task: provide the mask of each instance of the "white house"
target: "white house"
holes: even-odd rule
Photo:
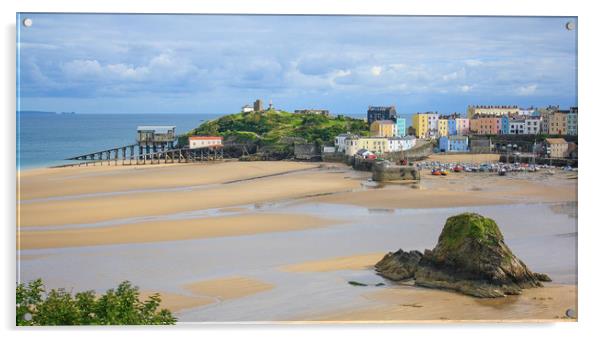
[[[344,133],[346,134],[341,134],[335,137],[335,148],[336,152],[340,152],[343,153],[346,151],[346,146],[345,139],[353,137],[357,137],[356,135],[348,133]]]
[[[241,109],[242,112],[245,113],[253,112],[254,110],[255,109],[251,106],[247,104],[248,105],[243,106]]]
[[[221,147],[223,138],[220,136],[189,136],[189,149],[210,148]]]
[[[525,134],[525,120],[523,119],[510,119],[509,124],[509,133],[512,134]]]
[[[388,139],[389,145],[389,152],[395,152],[404,151],[414,147],[416,144],[416,138],[413,136],[409,136],[405,137],[400,137],[390,138]]]
[[[525,129],[524,134],[539,134],[541,129],[541,117],[534,116],[530,116],[525,119]]]

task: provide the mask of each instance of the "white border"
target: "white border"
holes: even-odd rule
[[[597,144],[594,138],[600,135],[602,107],[597,101],[601,56],[598,32],[602,31],[595,6],[573,1],[526,1],[522,0],[482,1],[461,0],[405,1],[365,0],[322,0],[318,1],[252,0],[193,1],[189,0],[140,1],[130,0],[78,1],[74,0],[10,0],[1,2],[2,32],[2,101],[3,154],[2,163],[2,213],[4,217],[3,272],[2,286],[4,306],[0,316],[3,334],[37,337],[78,338],[83,335],[101,338],[107,335],[131,335],[133,331],[144,331],[144,337],[161,338],[166,335],[184,335],[208,337],[221,336],[238,336],[264,338],[343,335],[347,338],[365,338],[369,335],[380,336],[399,336],[421,338],[432,337],[470,337],[507,338],[511,336],[583,337],[598,331],[600,268],[596,256],[601,236],[599,218],[596,209],[600,193],[599,187],[600,167],[596,167]],[[15,45],[15,14],[17,12],[67,12],[196,13],[301,14],[472,15],[532,15],[579,16],[579,105],[581,109],[580,130],[579,205],[579,322],[554,324],[509,324],[381,325],[235,325],[181,326],[167,333],[165,329],[135,329],[100,331],[82,333],[82,330],[32,330],[14,330],[15,233]]]

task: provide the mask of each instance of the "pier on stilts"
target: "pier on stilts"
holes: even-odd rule
[[[221,137],[191,137],[195,141],[191,141],[190,145],[185,145],[181,147],[173,147],[176,139],[175,130],[175,126],[139,126],[137,132],[137,143],[89,153],[72,157],[65,160],[79,162],[58,167],[72,166],[121,165],[144,165],[178,163],[221,160],[224,158],[223,147],[221,143]],[[207,140],[215,140],[210,142]]]

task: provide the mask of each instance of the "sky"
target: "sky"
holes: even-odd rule
[[[465,112],[467,105],[518,105],[522,107],[556,105],[567,107],[577,105],[577,29],[569,30],[564,27],[568,21],[578,22],[574,17],[439,17],[293,16],[58,14],[21,14],[17,21],[32,18],[32,27],[17,24],[18,71],[18,104],[21,110],[65,111],[83,113],[238,113],[242,106],[260,97],[267,104],[271,99],[275,107],[291,111],[304,108],[327,109],[336,114],[356,114],[366,112],[368,106],[396,106],[398,113],[433,111],[442,113]]]

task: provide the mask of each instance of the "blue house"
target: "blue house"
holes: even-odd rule
[[[448,122],[448,135],[456,135],[457,133],[456,124],[456,120],[454,119],[449,119]]]
[[[406,122],[405,118],[398,118],[396,119],[397,135],[395,136],[400,137],[405,137],[406,135]]]
[[[510,129],[509,118],[507,115],[503,115],[501,119],[501,134],[510,134]]]
[[[453,135],[448,137],[444,136],[439,139],[439,150],[442,152],[467,152],[469,148],[468,147],[468,137],[459,135]]]
[[[447,152],[449,148],[449,138],[446,136],[441,136],[439,139],[439,150],[442,152]]]

